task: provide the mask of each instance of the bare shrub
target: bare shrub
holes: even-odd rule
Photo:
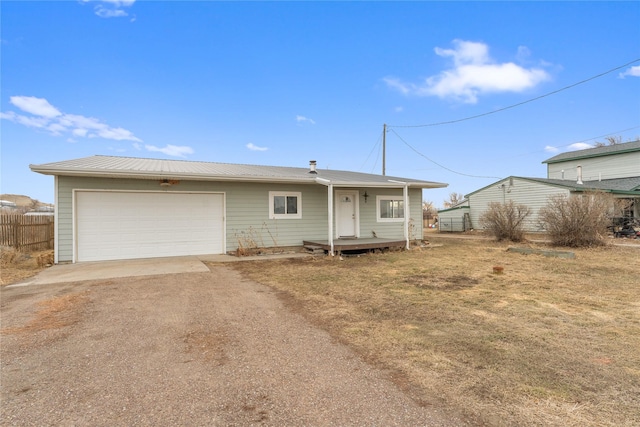
[[[522,204],[515,204],[512,200],[505,203],[491,202],[487,211],[484,212],[479,219],[480,225],[499,241],[504,240],[508,240],[518,242],[524,240],[524,221],[531,213],[530,208]]]
[[[600,245],[604,245],[607,234],[607,228],[611,223],[611,218],[615,213],[616,201],[614,197],[609,194],[598,192],[587,192],[587,193],[569,196],[563,195],[552,196],[545,207],[540,209],[538,218],[542,227],[546,230],[553,244],[563,246],[578,247]]]

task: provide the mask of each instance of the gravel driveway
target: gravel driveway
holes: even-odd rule
[[[49,285],[3,288],[1,292],[2,333],[1,338],[1,425],[110,426],[153,426],[176,425],[203,426],[442,426],[465,425],[462,421],[429,407],[420,407],[395,387],[386,374],[367,365],[354,353],[286,308],[270,288],[244,279],[230,268],[220,265],[211,268],[211,272],[161,275]]]

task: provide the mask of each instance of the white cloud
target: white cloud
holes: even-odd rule
[[[32,115],[17,114],[13,111],[0,113],[0,119],[5,119],[29,127],[41,129],[58,137],[68,132],[75,137],[99,138],[118,140],[142,141],[130,131],[120,127],[114,128],[95,118],[80,115],[63,113],[43,98],[20,96],[11,96],[10,102],[24,112]]]
[[[419,84],[404,82],[394,77],[388,77],[383,79],[389,87],[406,95],[429,96],[437,96],[441,98],[452,98],[467,103],[477,103],[479,95],[488,93],[511,92],[520,92],[534,87],[550,78],[549,74],[541,68],[526,68],[511,62],[497,63],[489,56],[489,48],[485,43],[457,40],[453,40],[454,49],[435,48],[435,54],[445,58],[451,58],[454,67],[443,71],[437,75],[429,77]],[[529,52],[526,47],[520,46],[518,50],[518,57],[528,56]]]
[[[581,150],[585,149],[594,148],[594,146],[586,143],[575,143],[568,146],[568,148],[569,151]]]
[[[132,6],[135,2],[137,0],[101,0],[105,3],[113,5],[115,7],[128,7]]]
[[[47,130],[54,134],[55,135],[61,135],[62,133],[63,132],[67,130],[66,128],[58,123],[51,123],[51,124],[47,126]]]
[[[621,73],[619,75],[620,78],[624,78],[627,76],[640,77],[640,66],[633,66]]]
[[[134,136],[131,132],[125,129],[121,128],[105,128],[101,129],[97,132],[97,136],[107,139],[120,140],[128,140],[141,141]]]
[[[135,2],[135,0],[99,0],[99,4],[94,7],[94,11],[96,15],[103,18],[124,17],[128,16],[128,14],[124,9],[132,6]],[[93,0],[81,0],[82,3],[88,3]],[[132,22],[136,19],[134,18],[131,22]]]
[[[103,7],[105,6],[98,5],[95,9],[95,14],[98,16],[103,18],[122,17],[128,16],[128,15],[124,10],[118,9],[110,9]]]
[[[160,152],[169,156],[178,157],[186,157],[187,154],[191,154],[195,151],[191,147],[185,146],[177,146],[169,144],[162,148],[151,145],[144,145],[145,149],[152,152]]]
[[[550,146],[545,146],[544,150],[547,152],[554,153],[558,152],[560,150],[556,147]]]
[[[246,146],[249,150],[254,151],[266,151],[269,149],[266,147],[261,147],[257,146],[252,143],[248,143]]]
[[[8,120],[29,127],[39,128],[43,128],[49,123],[49,119],[41,117],[30,117],[16,114],[15,112],[11,111],[5,113],[0,113],[0,118]]]
[[[306,116],[297,115],[296,117],[296,121],[299,123],[306,123],[315,124],[316,122],[312,119],[305,117]]]
[[[52,118],[61,115],[60,111],[51,105],[46,99],[27,96],[12,96],[10,99],[11,104],[26,112],[34,115],[48,118]]]

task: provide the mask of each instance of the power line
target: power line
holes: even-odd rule
[[[635,129],[640,128],[640,126],[635,126],[630,128],[629,128],[612,132],[594,137],[592,138],[586,139],[561,146],[559,147],[566,147],[575,144],[582,143],[600,138],[606,137],[624,132]]]
[[[576,144],[585,143],[596,139],[610,136],[618,134],[632,130],[640,128],[639,126],[632,127],[600,135],[594,137],[572,142],[567,144],[561,145],[555,148],[561,148],[570,146]],[[508,159],[525,156],[542,152],[547,150],[537,150],[529,152],[526,153],[516,154],[512,156],[504,157],[499,158],[501,159]]]
[[[378,139],[374,145],[369,153],[369,154],[361,166],[359,170],[361,171],[362,170],[376,148],[380,143],[382,136],[380,135]],[[377,164],[377,159],[376,162]],[[374,166],[375,168],[375,163]]]
[[[402,138],[394,129],[388,129],[392,132],[408,147],[417,154],[425,159],[441,168],[453,173],[459,175],[475,178],[497,179],[501,179],[501,177],[491,176],[480,176],[462,173],[451,169],[431,159],[419,151]]]
[[[482,117],[500,112],[520,106],[558,93],[574,87],[583,84],[630,65],[636,62],[640,61],[640,57],[624,64],[586,79],[562,88],[539,96],[528,100],[505,107],[476,115],[454,120],[418,125],[406,125],[402,126],[398,125],[388,125],[389,127],[402,128],[430,127],[456,123]]]

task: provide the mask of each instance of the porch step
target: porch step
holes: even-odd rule
[[[304,245],[303,248],[308,252],[314,254],[323,254],[325,253],[325,249],[323,247],[314,245]]]

